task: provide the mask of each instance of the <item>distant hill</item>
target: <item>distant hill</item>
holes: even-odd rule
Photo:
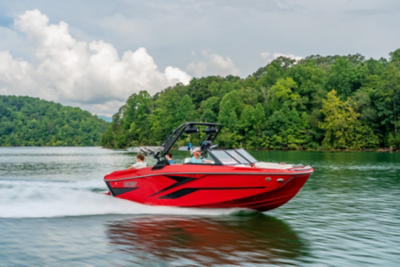
[[[6,96],[0,95],[0,146],[91,146],[100,145],[100,137],[107,127],[108,123],[87,111],[39,99],[25,96]]]
[[[103,119],[103,120],[108,122],[112,122],[112,118],[110,117],[105,116],[97,115],[98,118]]]
[[[116,114],[102,137],[102,145],[106,147],[119,148],[141,145],[157,145],[177,127],[184,122],[194,121],[218,122],[225,125],[215,142],[221,148],[236,148],[240,147],[263,150],[346,149],[356,150],[389,147],[393,150],[400,150],[400,49],[389,53],[390,58],[368,59],[359,54],[343,56],[327,56],[313,55],[298,61],[285,57],[279,57],[245,78],[230,76],[225,77],[213,76],[192,79],[187,86],[179,83],[152,96],[146,91],[132,94]],[[177,146],[183,146],[189,141],[200,143],[204,135],[192,135],[180,140]]]

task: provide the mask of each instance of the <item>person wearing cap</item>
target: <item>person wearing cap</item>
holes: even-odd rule
[[[194,147],[191,150],[191,154],[192,152],[193,156],[190,161],[190,163],[211,163],[211,161],[209,160],[207,160],[201,157],[201,149],[198,147]]]

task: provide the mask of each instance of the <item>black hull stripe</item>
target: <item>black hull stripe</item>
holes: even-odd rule
[[[237,190],[256,189],[263,189],[266,187],[224,187],[226,188],[221,187],[217,188],[213,187],[214,188],[184,188],[171,193],[164,196],[160,197],[160,199],[177,199],[181,197],[185,196],[200,190]]]
[[[138,187],[122,188],[112,188],[112,187],[107,181],[106,184],[109,189],[112,196],[116,196],[135,190],[140,188]]]
[[[283,173],[250,173],[234,172],[230,173],[224,172],[219,173],[213,172],[205,173],[207,172],[202,172],[194,173],[196,172],[186,173],[157,173],[146,175],[138,176],[134,176],[125,178],[109,179],[104,180],[107,181],[119,181],[132,179],[149,177],[154,176],[164,176],[185,175],[264,175],[283,176],[281,175],[293,176],[304,175],[313,173],[313,171],[309,171],[305,172],[299,172],[293,173],[295,172]]]
[[[114,196],[114,193],[113,193],[111,185],[110,186],[109,182],[106,181],[106,184],[112,196]]]
[[[184,177],[174,176],[165,176],[176,181],[177,183],[171,185],[149,196],[150,197],[154,196],[163,192],[169,190],[178,186],[189,182],[193,180],[195,180],[195,178]]]

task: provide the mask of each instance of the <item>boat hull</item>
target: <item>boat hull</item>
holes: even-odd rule
[[[313,171],[312,168],[301,170],[279,170],[243,167],[184,164],[167,166],[161,170],[154,171],[149,168],[117,171],[106,176],[105,181],[110,190],[110,194],[115,197],[149,205],[200,208],[246,208],[261,211],[266,211],[274,209],[284,204],[294,197],[303,186]]]

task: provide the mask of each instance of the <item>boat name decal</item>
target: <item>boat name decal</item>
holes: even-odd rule
[[[126,181],[128,182],[124,182],[124,187],[130,187],[128,188],[135,187],[136,187],[137,183],[136,181]]]

